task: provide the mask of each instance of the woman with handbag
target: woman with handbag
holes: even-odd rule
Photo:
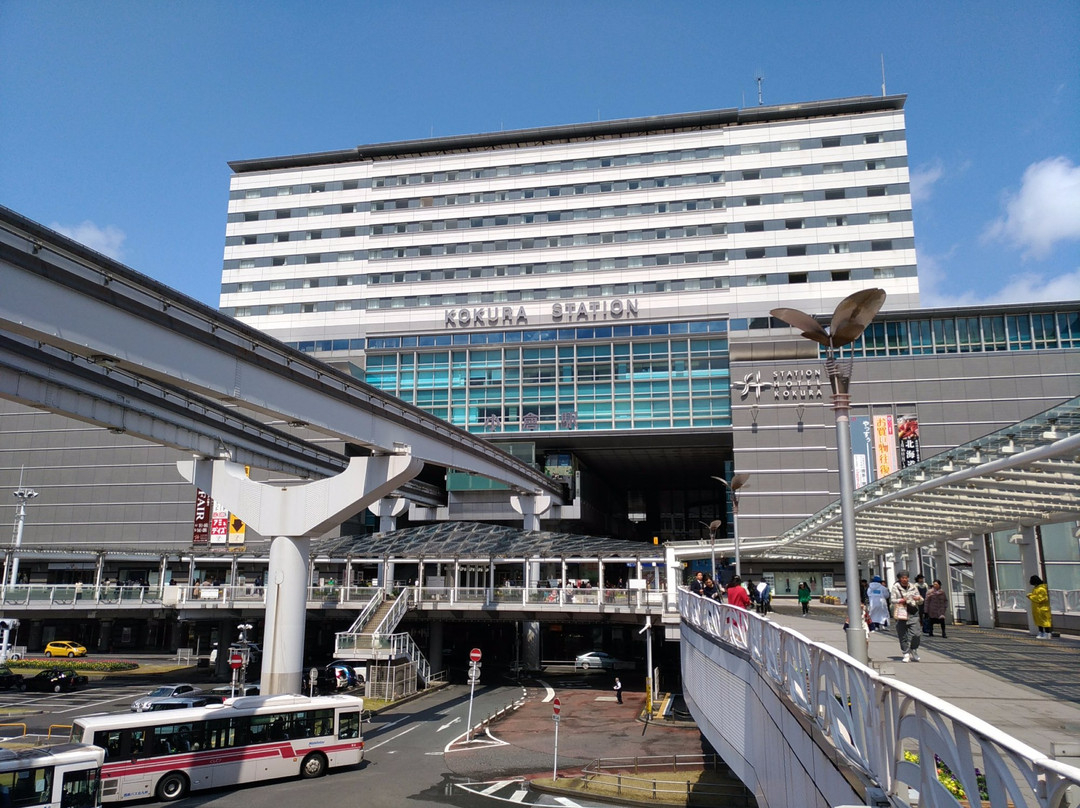
[[[919,608],[924,600],[917,587],[910,581],[908,571],[898,571],[896,580],[890,589],[890,598],[893,605],[893,618],[896,622],[898,636],[904,663],[921,660],[917,651],[921,641],[922,631]]]

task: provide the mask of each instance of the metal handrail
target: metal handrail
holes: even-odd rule
[[[990,796],[981,803],[996,808],[1021,805],[1045,808],[1063,808],[1068,788],[1080,787],[1080,768],[1063,764],[954,705],[910,685],[883,676],[832,647],[813,642],[797,632],[742,609],[697,596],[680,587],[677,604],[683,621],[719,642],[734,647],[785,693],[795,708],[820,729],[850,766],[875,780],[898,806],[908,806],[909,787],[926,794],[938,784],[937,766],[944,763],[967,794],[976,796],[982,787]],[[919,763],[904,757],[907,751],[918,753]]]
[[[350,627],[347,632],[339,632],[343,634],[359,634],[366,623],[382,604],[385,599],[385,590],[379,588]]]
[[[410,598],[410,589],[406,588],[396,599],[393,606],[382,619],[379,624],[371,633],[377,636],[390,633],[396,627],[403,617],[407,610]]]

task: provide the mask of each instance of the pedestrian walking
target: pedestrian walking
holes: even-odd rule
[[[929,636],[934,636],[934,626],[939,623],[941,627],[941,637],[946,639],[946,623],[945,616],[948,610],[948,599],[940,580],[934,580],[926,595],[924,607],[924,632]]]
[[[623,704],[622,693],[622,685],[620,679],[616,677],[613,689],[615,692],[618,705],[619,704]]]
[[[746,589],[742,584],[740,576],[735,576],[732,580],[730,585],[727,589],[727,600],[729,605],[744,609],[749,610],[751,605],[749,595]]]
[[[1052,624],[1048,588],[1045,582],[1038,575],[1032,575],[1029,582],[1033,589],[1027,596],[1031,602],[1032,617],[1038,629],[1037,639],[1048,639],[1052,637],[1051,628]]]
[[[907,571],[898,571],[896,580],[889,591],[893,606],[893,618],[896,622],[897,632],[902,654],[902,662],[920,661],[918,650],[921,641],[922,631],[919,614],[919,605],[924,601],[916,586],[911,582]]]
[[[881,577],[874,575],[867,589],[868,610],[870,621],[869,628],[871,632],[879,630],[887,624],[888,618],[888,599],[889,591],[884,585]]]
[[[797,597],[802,609],[802,613],[805,617],[809,612],[809,606],[812,596],[809,585],[805,582],[800,582],[797,592]]]

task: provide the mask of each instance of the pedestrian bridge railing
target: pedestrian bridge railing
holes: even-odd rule
[[[917,688],[879,674],[837,650],[745,610],[706,599],[679,588],[678,607],[684,626],[691,626],[720,644],[748,656],[752,664],[784,693],[792,709],[817,726],[849,766],[879,785],[895,806],[938,806],[982,805],[997,808],[1069,808],[1080,793],[1080,769],[1059,762],[951,704]],[[954,794],[959,789],[971,797],[963,803]]]

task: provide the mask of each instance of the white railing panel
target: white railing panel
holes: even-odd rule
[[[1068,789],[1080,790],[1080,769],[1062,764],[972,715],[928,693],[879,674],[838,651],[752,613],[695,595],[680,587],[678,605],[682,620],[705,634],[748,655],[763,676],[773,681],[787,693],[793,706],[816,724],[851,766],[874,780],[897,806],[911,806],[911,788],[919,792],[919,808],[954,808],[963,804],[939,781],[938,765],[944,763],[969,797],[970,804],[1002,808],[1065,808],[1071,805]],[[918,762],[907,759],[904,753],[914,753]],[[980,789],[987,795],[979,802]]]

